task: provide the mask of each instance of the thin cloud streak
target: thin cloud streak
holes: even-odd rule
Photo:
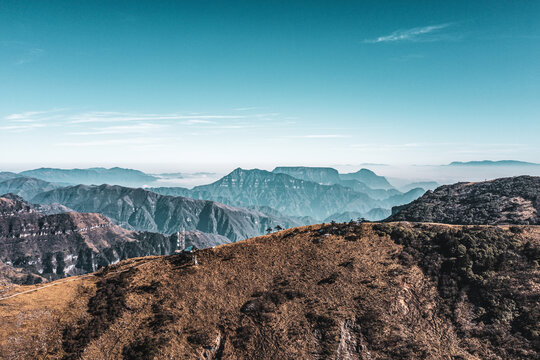
[[[335,134],[324,134],[320,135],[314,134],[310,134],[312,135],[306,135],[288,136],[284,137],[287,138],[296,138],[315,139],[323,139],[342,138],[347,138],[351,137],[349,135]]]
[[[367,39],[363,41],[366,43],[374,43],[397,42],[404,41],[417,42],[426,41],[424,42],[441,40],[444,38],[440,32],[440,31],[449,27],[454,24],[450,23],[443,24],[433,25],[402,30],[397,30],[390,34],[385,36],[381,36],[375,39]]]

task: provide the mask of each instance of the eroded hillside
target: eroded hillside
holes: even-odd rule
[[[34,308],[25,312],[27,321],[19,320],[19,329],[13,319],[27,294],[1,301],[3,345],[2,356],[9,358],[38,358],[42,357],[70,359],[141,359],[164,358],[187,359],[392,359],[400,358],[465,359],[532,359],[540,355],[538,318],[540,230],[534,226],[506,228],[391,223],[385,224],[352,223],[298,228],[189,254],[127,260],[97,273],[65,300],[65,305],[46,305],[54,291],[61,292],[65,284],[48,288],[46,293],[32,292]],[[48,310],[50,314],[49,321],[32,322],[31,313]]]

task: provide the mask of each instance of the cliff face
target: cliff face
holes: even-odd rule
[[[409,204],[395,209],[394,214],[386,220],[391,221],[406,221],[429,222],[456,224],[540,224],[540,177],[524,176],[503,178],[490,181],[474,183],[460,183],[442,186],[433,191],[428,192],[418,199]]]
[[[4,354],[15,351],[32,359],[35,339],[48,354],[67,358],[103,358],[104,354],[117,359],[152,358],[223,359],[531,359],[540,357],[539,336],[540,231],[538,227],[459,226],[392,223],[387,224],[351,223],[298,228],[190,254],[182,254],[165,257],[129,260],[107,268],[86,280],[82,289],[57,308],[46,337],[38,337],[40,327],[29,319],[26,327],[12,330],[9,311],[17,312],[18,301],[25,304],[22,296],[0,308],[0,313],[7,321],[0,325],[0,332],[15,335],[25,347],[5,347]],[[35,312],[58,292],[68,293],[64,283],[34,297]]]
[[[295,178],[309,181],[314,182],[325,185],[331,185],[336,184],[340,182],[339,174],[337,170],[332,168],[322,167],[303,167],[277,167],[271,172],[276,173],[281,173],[289,175]]]
[[[66,213],[46,216],[39,213],[30,205],[15,196],[0,199],[0,261],[7,267],[11,267],[12,271],[4,273],[5,277],[16,283],[32,283],[95,271],[99,268],[131,257],[172,254],[177,248],[177,236],[169,237],[159,234],[131,232],[114,225],[104,215],[88,213]]]

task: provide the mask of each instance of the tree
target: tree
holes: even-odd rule
[[[276,225],[275,228],[276,231],[280,231],[284,229],[279,225]]]
[[[267,234],[273,233],[271,232],[273,231],[272,227],[268,227],[266,230]]]

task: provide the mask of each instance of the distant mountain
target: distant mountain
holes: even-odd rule
[[[339,174],[337,170],[332,168],[326,167],[308,167],[299,166],[295,167],[277,167],[271,172],[276,173],[286,174],[295,178],[309,181],[324,185],[329,185],[338,184],[340,180]]]
[[[395,206],[405,204],[407,204],[423,195],[426,191],[421,188],[415,188],[405,193],[399,193],[398,195],[394,195],[388,198],[380,201],[381,206],[385,208],[390,209]]]
[[[420,182],[416,182],[410,183],[399,188],[399,190],[403,192],[407,192],[415,188],[422,188],[424,191],[433,190],[440,186],[440,184],[434,181],[424,181]]]
[[[107,184],[129,186],[137,187],[157,181],[157,177],[149,175],[137,170],[119,168],[118,166],[110,169],[102,168],[76,169],[67,169],[43,168],[21,172],[20,175],[36,178],[46,181],[67,184],[84,184],[88,185],[97,184]]]
[[[381,212],[375,213],[369,213],[371,209],[380,208],[388,209],[384,214],[389,214],[392,207],[410,202],[424,193],[423,189],[413,189],[406,193],[402,193],[395,189],[373,189],[356,179],[343,180],[330,174],[338,174],[334,169],[298,167],[296,168],[278,168],[272,172],[255,169],[251,170],[237,169],[214,183],[189,189],[178,187],[147,188],[147,190],[164,195],[179,196],[216,201],[236,206],[261,208],[266,207],[290,217],[307,217],[311,218],[308,223],[314,223],[314,219],[322,220],[332,215],[350,211],[359,213],[371,220],[381,220]],[[282,171],[293,173],[300,172],[297,176],[328,181],[338,181],[340,184],[328,185],[323,185],[316,182],[300,179],[281,172]]]
[[[421,197],[409,204],[394,209],[394,214],[387,219],[387,221],[399,221],[432,222],[454,224],[476,224],[480,225],[493,224],[529,224],[540,225],[540,177],[524,176],[503,178],[488,181],[473,183],[460,183],[442,186],[433,191],[429,191]]]
[[[42,180],[23,176],[19,176],[0,182],[0,195],[8,193],[12,193],[22,197],[27,200],[31,199],[38,194],[42,192],[52,190],[61,187],[60,185],[49,182]]]
[[[449,166],[540,166],[540,164],[528,162],[512,160],[502,160],[498,161],[485,160],[481,161],[477,161],[461,162],[458,161],[450,163]]]
[[[348,222],[351,220],[357,221],[360,218],[362,218],[373,221],[377,221],[382,220],[386,218],[390,215],[391,211],[387,209],[379,208],[374,208],[366,213],[362,213],[351,211],[340,213],[333,214],[328,217],[324,220],[324,224],[333,221],[342,223],[344,222]]]
[[[379,176],[370,170],[366,169],[362,169],[355,173],[339,174],[336,169],[325,167],[276,167],[272,173],[282,173],[300,179],[318,183],[324,185],[332,185],[337,184],[351,188],[356,191],[364,193],[374,198],[382,198],[391,196],[399,192],[393,188],[391,184],[383,176]],[[395,191],[395,193],[390,194],[384,193],[385,189]]]
[[[21,175],[11,172],[0,172],[0,182],[3,181],[11,179],[18,177],[22,176]]]
[[[154,192],[161,195],[169,196],[173,196],[192,197],[192,191],[189,189],[182,187],[146,187],[143,189]],[[208,200],[210,199],[206,199],[204,200]]]
[[[278,224],[285,228],[304,224],[292,218],[276,217],[264,214],[258,211],[234,207],[211,201],[193,199],[182,197],[163,196],[146,190],[107,185],[95,186],[80,185],[53,190],[42,193],[33,198],[32,202],[40,204],[58,203],[80,212],[97,212],[110,218],[117,224],[127,229],[151,231],[167,234],[172,234],[181,230],[198,230],[206,233],[222,235],[233,241],[244,239],[264,233],[267,227],[274,227]]]
[[[403,194],[395,188],[389,189],[373,189],[364,183],[354,179],[350,180],[340,180],[339,183],[340,185],[351,188],[355,191],[363,193],[369,196],[374,199],[379,200],[387,199],[392,196]]]
[[[373,189],[392,189],[393,187],[387,180],[385,177],[377,175],[372,171],[367,169],[361,169],[358,171],[353,173],[341,174],[339,175],[341,180],[357,180],[363,183],[369,187]]]
[[[239,168],[214,183],[193,188],[190,197],[204,197],[236,206],[267,206],[289,216],[307,216],[317,219],[323,219],[336,212],[351,211],[366,212],[373,208],[378,207],[379,203],[365,194],[359,193],[340,185],[321,185],[314,182],[298,179],[286,174],[270,172],[256,169],[250,170],[244,170]]]

